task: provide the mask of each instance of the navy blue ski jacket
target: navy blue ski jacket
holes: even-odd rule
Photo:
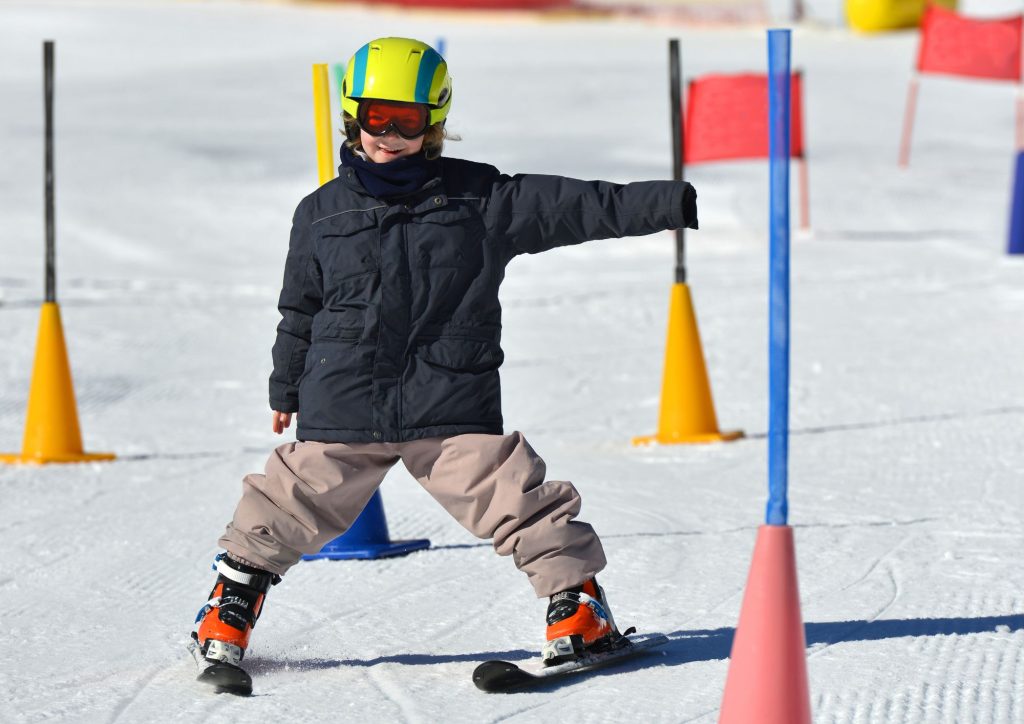
[[[498,291],[508,262],[517,255],[604,238],[634,236],[697,225],[695,191],[689,183],[669,181],[638,182],[623,185],[542,175],[506,176],[490,165],[443,157],[439,176],[428,181],[420,191],[398,201],[384,201],[367,194],[353,169],[341,166],[340,175],[302,200],[295,211],[279,306],[282,317],[273,349],[274,369],[270,379],[270,407],[276,411],[298,413],[297,439],[327,442],[394,442],[467,433],[503,434],[499,372],[503,359]]]

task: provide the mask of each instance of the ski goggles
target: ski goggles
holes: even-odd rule
[[[429,125],[429,107],[424,104],[371,99],[361,99],[359,103],[357,119],[360,129],[373,136],[383,136],[393,130],[404,139],[413,140],[423,135]]]

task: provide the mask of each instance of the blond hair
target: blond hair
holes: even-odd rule
[[[456,141],[461,139],[457,136],[450,134],[445,130],[444,122],[439,122],[428,127],[424,133],[423,152],[427,159],[432,160],[441,156],[445,139]],[[347,112],[343,112],[344,133],[346,137],[345,145],[352,150],[362,152],[363,150],[360,138],[360,128],[356,119]]]

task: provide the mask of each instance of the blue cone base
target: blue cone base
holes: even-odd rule
[[[426,539],[416,539],[401,541],[391,541],[384,543],[366,543],[351,545],[336,545],[339,540],[329,543],[317,554],[301,556],[303,560],[313,560],[326,559],[330,560],[371,559],[400,556],[419,550],[430,548],[430,541]]]
[[[346,532],[325,544],[318,553],[302,556],[303,560],[327,559],[331,560],[370,559],[404,555],[413,551],[428,548],[431,541],[424,539],[394,541],[390,540],[382,498],[377,490],[367,503],[362,511]]]

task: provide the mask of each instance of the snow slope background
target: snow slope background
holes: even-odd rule
[[[674,28],[621,20],[543,22],[516,15],[502,21],[310,4],[3,2],[0,11],[0,449],[19,449],[43,285],[41,40],[56,38],[58,286],[86,448],[119,454],[114,464],[0,468],[0,716],[1,720],[267,722],[715,721],[756,530],[766,498],[767,354],[767,165],[761,161],[695,166],[686,173],[699,191],[701,231],[688,234],[690,277],[720,425],[747,431],[744,441],[718,446],[633,448],[630,437],[655,431],[674,249],[673,235],[596,242],[513,261],[503,288],[506,427],[523,431],[547,461],[551,478],[573,480],[584,496],[583,517],[602,533],[610,563],[602,578],[620,623],[671,636],[665,655],[541,693],[488,697],[472,687],[471,669],[485,658],[528,659],[542,644],[544,606],[511,563],[462,530],[398,467],[382,487],[392,538],[430,537],[433,549],[391,561],[299,564],[271,594],[248,656],[258,696],[245,701],[198,690],[184,643],[212,582],[210,563],[248,472],[259,471],[274,445],[265,393],[291,212],[316,183],[309,65],[344,61],[365,39],[386,34],[445,40],[456,86],[449,154],[488,161],[508,172],[541,172],[625,182],[670,176],[665,39],[680,36],[686,75],[765,69],[763,28]],[[1024,260],[1005,255],[1013,160],[1014,90],[1006,85],[933,78],[923,80],[911,168],[895,168],[902,109],[916,46],[915,33],[857,37],[838,29],[797,28],[793,63],[805,70],[813,232],[793,240],[790,483],[814,715],[819,722],[1019,722],[1024,720],[1024,369]],[[963,9],[984,12],[996,7],[978,0]]]

